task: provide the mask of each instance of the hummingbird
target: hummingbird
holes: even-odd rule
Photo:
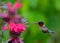
[[[42,32],[45,33],[55,33],[49,29],[45,26],[44,22],[40,21],[41,22],[38,22],[39,27],[40,26]]]
[[[37,24],[40,28],[40,30],[44,33],[54,33],[54,32],[46,27],[43,21],[38,21],[40,22],[33,22],[33,24]]]

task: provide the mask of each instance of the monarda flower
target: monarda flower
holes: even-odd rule
[[[14,3],[13,7],[11,3],[7,3],[7,6],[8,14],[12,14],[10,15],[16,14],[17,9],[21,8],[22,4],[21,3],[17,1],[16,3],[15,1],[15,5]]]
[[[22,32],[25,31],[26,27],[23,23],[20,23],[20,22],[22,18],[21,18],[17,15],[16,14],[17,9],[21,8],[22,5],[20,5],[22,4],[17,1],[12,7],[12,4],[11,3],[7,3],[7,11],[8,9],[7,16],[5,18],[3,14],[2,13],[3,17],[3,20],[9,25],[5,25],[2,27],[4,31],[5,30],[8,29],[9,31],[10,37],[12,37],[12,39],[8,41],[8,43],[11,42],[17,43],[18,42],[22,43],[24,41],[21,41],[21,39],[19,37]],[[13,40],[14,39],[14,41],[10,41]],[[12,16],[12,17],[11,18],[11,16]],[[9,39],[10,39],[10,38],[9,37]]]
[[[24,31],[25,31],[26,27],[24,24],[20,23],[14,24],[16,23],[10,22],[9,27],[10,31],[12,32],[13,31],[18,33]]]
[[[9,16],[15,16],[15,15],[17,11],[17,9],[21,8],[22,4],[17,1],[16,1],[14,5],[12,7],[12,4],[8,2],[6,5],[6,7],[5,7],[8,11],[6,14],[1,12],[0,13],[0,18],[4,19],[4,22],[6,20],[10,21],[8,20],[9,18]]]

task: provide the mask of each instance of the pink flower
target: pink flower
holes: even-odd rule
[[[14,10],[15,11],[19,8],[21,8],[22,4],[21,3],[17,1],[16,3],[15,1],[15,5],[14,3],[13,7],[11,3],[7,3],[8,9],[9,10]]]
[[[11,31],[20,32],[25,31],[26,27],[25,25],[20,23],[18,24],[16,24],[12,22],[10,22],[9,28]]]
[[[22,4],[19,2],[17,0],[13,6],[12,5],[11,3],[7,3],[7,6],[8,14],[12,15],[16,14],[17,9],[21,8]]]
[[[21,8],[22,4],[18,2],[16,2],[13,7],[16,11],[18,8]]]

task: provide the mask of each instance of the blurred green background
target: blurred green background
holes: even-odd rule
[[[38,21],[44,21],[45,24],[46,24],[46,25],[50,29],[54,31],[55,31],[55,34],[51,35],[50,34],[44,34],[44,33],[43,34],[39,27],[38,27],[38,25],[34,25],[34,24],[29,24],[29,28],[26,29],[26,32],[22,33],[21,36],[23,38],[24,43],[60,43],[60,0],[21,0],[21,3],[22,3],[22,8],[19,9],[18,12],[20,15],[23,15],[25,19],[26,18],[28,22],[38,22]],[[3,41],[5,41],[8,40],[9,37],[9,34],[8,31],[6,31],[6,35],[2,38],[3,39]],[[15,2],[15,0],[2,0],[3,2],[6,2],[8,1],[13,3]],[[2,37],[1,34],[0,34],[0,37]],[[1,30],[0,31],[1,31]],[[1,33],[1,32],[0,33]]]

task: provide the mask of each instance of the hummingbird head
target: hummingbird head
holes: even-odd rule
[[[42,22],[38,22],[38,23],[41,28],[44,24],[44,22],[40,21]]]

